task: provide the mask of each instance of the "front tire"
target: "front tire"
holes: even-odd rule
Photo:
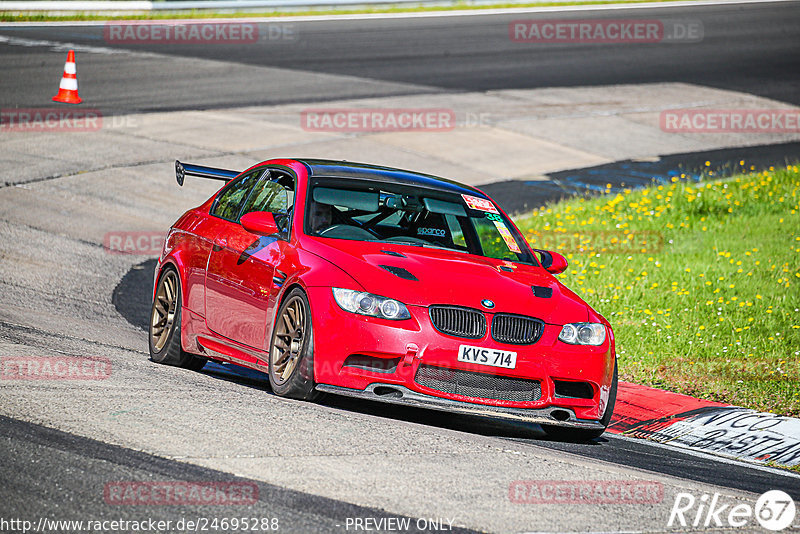
[[[161,273],[151,311],[149,331],[149,347],[151,359],[157,363],[177,366],[192,370],[200,370],[207,363],[207,359],[184,351],[181,345],[181,287],[177,272],[172,268],[168,267]]]
[[[314,400],[320,395],[315,390],[313,366],[314,340],[310,306],[305,292],[295,287],[285,298],[277,314],[270,343],[269,370],[269,379],[272,390],[278,396],[304,400]]]
[[[591,430],[545,425],[541,425],[543,429],[549,437],[571,441],[587,442],[600,437],[605,431],[611,421],[616,401],[618,385],[618,378],[617,363],[615,358],[615,363],[612,382],[608,401],[605,412],[599,423],[603,424],[603,429],[591,429]]]

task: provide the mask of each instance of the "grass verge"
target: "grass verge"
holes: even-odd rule
[[[213,19],[220,18],[227,19],[280,17],[311,16],[328,16],[360,14],[378,14],[476,10],[516,8],[618,4],[631,4],[678,1],[680,0],[600,0],[568,1],[516,3],[500,3],[487,5],[473,5],[457,2],[452,5],[433,6],[415,5],[392,5],[374,8],[330,9],[312,9],[292,11],[277,10],[258,12],[233,12],[225,13],[206,10],[194,10],[165,12],[111,13],[105,14],[96,12],[59,14],[32,12],[0,12],[0,22],[40,22],[123,20],[166,20],[189,19]]]
[[[615,332],[621,379],[772,413],[800,416],[800,167],[796,166],[738,176],[724,180],[681,181],[618,194],[567,200],[516,218],[519,226],[535,248],[549,248],[566,254],[571,266],[559,277],[611,322]]]

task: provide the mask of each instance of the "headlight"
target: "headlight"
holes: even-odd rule
[[[558,339],[568,344],[581,345],[589,345],[598,346],[603,344],[606,338],[606,329],[604,325],[597,323],[571,323],[563,326]]]
[[[396,300],[368,293],[339,288],[333,288],[334,299],[341,308],[349,312],[392,320],[400,320],[407,319],[411,317],[410,313],[404,304]]]

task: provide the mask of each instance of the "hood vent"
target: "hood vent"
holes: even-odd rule
[[[381,250],[382,253],[392,256],[404,258],[406,257],[405,255],[401,253],[396,251],[386,250]]]
[[[386,265],[380,265],[378,266],[389,272],[405,280],[418,281],[418,279],[411,273],[405,269],[401,267],[392,266]]]
[[[552,288],[548,287],[540,286],[531,286],[535,297],[542,298],[551,298],[553,292]]]

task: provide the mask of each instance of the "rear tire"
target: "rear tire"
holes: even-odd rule
[[[303,400],[314,400],[319,397],[319,392],[315,391],[313,364],[314,343],[313,328],[308,298],[300,288],[294,288],[285,298],[277,314],[271,337],[269,359],[269,379],[272,390],[277,396]]]
[[[149,347],[151,359],[157,363],[177,366],[192,370],[200,370],[207,363],[207,359],[184,351],[181,344],[181,287],[177,272],[169,266],[160,275],[151,311],[149,331]]]
[[[613,413],[616,401],[618,382],[618,378],[617,363],[615,358],[615,363],[612,382],[608,401],[604,415],[599,422],[603,425],[603,429],[580,429],[547,425],[541,425],[543,429],[549,437],[571,441],[587,442],[600,437],[603,434],[610,423]]]

